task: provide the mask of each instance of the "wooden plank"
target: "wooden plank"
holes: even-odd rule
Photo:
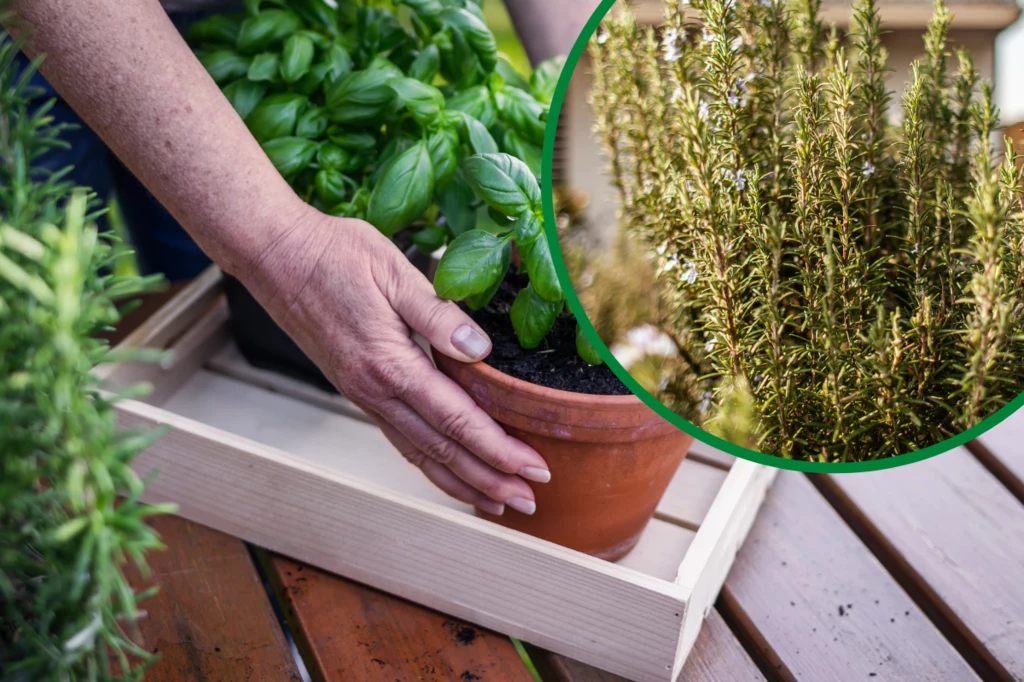
[[[699,636],[679,678],[679,682],[757,682],[765,679],[716,610],[711,609]],[[624,678],[603,672],[574,660],[552,654],[541,654],[538,660],[545,682],[626,682]]]
[[[128,572],[129,581],[136,590],[158,585],[161,591],[140,605],[145,612],[132,635],[140,646],[159,655],[159,660],[146,672],[146,682],[181,682],[185,680],[215,680],[219,682],[301,682],[299,672],[246,546],[239,540],[183,519],[168,516],[156,518],[153,522],[168,550],[148,552],[147,559],[153,575],[146,581],[134,570]]]
[[[320,682],[391,682],[395,680],[447,681],[452,680],[499,680],[511,682],[532,682],[532,677],[508,638],[292,560],[272,555],[265,563],[296,642],[311,668],[311,675]]]
[[[862,533],[867,535],[891,570],[918,590],[941,621],[947,622],[989,669],[984,674],[1007,680],[1024,679],[1024,588],[1020,585],[1024,560],[1024,506],[962,447],[942,455],[916,464],[887,471],[828,478],[822,484],[835,493],[841,509]]]
[[[375,425],[311,405],[306,402],[211,372],[201,371],[196,374],[163,406],[170,411],[289,452],[338,473],[358,478],[394,491],[469,514],[473,513],[472,507],[452,499],[429,482],[420,471],[398,453]],[[674,580],[680,561],[694,536],[692,530],[658,521],[622,564],[668,581]],[[723,471],[695,462],[681,469],[674,492],[679,500],[669,500],[667,508],[673,514],[690,519],[702,519],[726,476]],[[692,495],[685,492],[687,488],[696,488]]]
[[[803,474],[787,471],[781,472],[726,580],[718,606],[730,625],[771,670],[773,676],[785,680],[866,680],[870,678],[905,681],[966,680],[978,679],[965,662]],[[899,469],[880,473],[881,477],[894,475]],[[864,473],[846,477],[858,480]]]
[[[373,423],[364,411],[341,394],[327,392],[305,382],[271,371],[257,368],[246,361],[235,343],[230,343],[207,362],[207,368],[224,375],[312,405],[369,423]]]
[[[658,506],[656,514],[660,518],[693,530],[697,529],[704,520],[725,480],[728,472],[718,467],[687,457],[671,482]]]
[[[1019,410],[976,440],[968,444],[968,449],[1006,486],[1017,496],[1020,501],[1024,502],[1024,410]]]
[[[733,465],[679,568],[676,583],[689,594],[686,618],[672,677],[677,676],[684,660],[696,640],[702,623],[718,596],[723,583],[740,547],[745,540],[770,486],[779,471],[742,459]]]
[[[468,514],[400,494],[318,466],[294,456],[136,401],[124,401],[117,406],[120,427],[171,426],[171,430],[137,460],[139,472],[161,471],[147,491],[146,502],[177,501],[181,515],[282,554],[600,667],[645,682],[666,682],[675,662],[685,605],[685,591],[671,583],[511,531]]]
[[[693,443],[687,456],[689,459],[698,461],[727,470],[734,464],[737,458],[700,441],[696,439]]]

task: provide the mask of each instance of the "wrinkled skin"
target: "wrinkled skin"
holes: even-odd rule
[[[491,348],[485,334],[455,304],[438,298],[427,280],[390,241],[364,221],[328,217],[304,205],[291,227],[254,267],[259,276],[251,288],[271,314],[323,370],[339,390],[370,414],[399,451],[448,495],[488,510],[499,511],[504,503],[529,512],[534,495],[523,477],[542,482],[549,479],[544,461],[535,451],[508,435],[456,384],[436,370],[423,348],[410,337],[414,330],[430,341],[435,348],[456,359],[470,362],[485,357]],[[479,336],[476,346],[452,342],[466,334],[465,325]]]

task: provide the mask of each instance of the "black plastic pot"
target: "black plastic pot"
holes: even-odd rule
[[[319,368],[277,324],[239,280],[225,273],[223,277],[223,289],[226,295],[230,314],[230,328],[237,346],[248,362],[256,367],[277,372],[313,385],[323,390],[336,393],[337,391]],[[434,261],[411,246],[405,253],[416,267],[429,276]]]

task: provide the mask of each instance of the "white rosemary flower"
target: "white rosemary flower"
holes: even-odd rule
[[[743,44],[743,39],[739,36],[735,37],[730,45],[731,51],[735,53],[739,51]]]
[[[702,413],[706,413],[710,409],[712,402],[713,394],[709,391],[704,393],[702,402],[699,407],[699,411]]]
[[[709,106],[706,101],[702,101],[699,103],[698,110],[699,118],[702,120],[706,120],[709,115]]]
[[[663,37],[663,41],[664,57],[667,62],[677,62],[682,56],[682,52],[680,46],[680,38],[686,35],[681,36],[679,31],[674,27],[667,29]]]
[[[871,161],[866,161],[863,165],[862,170],[862,174],[866,177],[871,177],[874,173],[876,169],[875,165],[870,162]]]
[[[727,99],[728,104],[732,107],[737,107],[740,103],[740,98],[738,94],[734,91],[730,89]]]
[[[613,355],[627,370],[641,360],[648,357],[672,358],[678,355],[678,348],[670,336],[653,325],[645,324],[629,330],[621,342],[613,344],[610,349]]]
[[[717,36],[706,27],[704,27],[702,31],[702,38],[705,43],[713,41]]]
[[[696,265],[692,262],[688,262],[684,264],[684,270],[681,276],[681,280],[691,285],[695,283],[699,275]]]
[[[597,31],[596,40],[599,45],[602,45],[606,43],[609,37],[608,31],[603,27],[599,27]]]
[[[713,338],[707,342],[704,347],[705,353],[708,354],[712,353],[714,351],[717,341],[715,338]]]
[[[741,168],[735,172],[733,179],[737,190],[741,192],[745,190],[746,184],[746,180],[744,172]]]

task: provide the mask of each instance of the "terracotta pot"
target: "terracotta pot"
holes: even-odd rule
[[[537,503],[537,513],[531,517],[508,508],[502,517],[477,512],[496,523],[611,561],[624,557],[635,545],[692,442],[692,437],[668,423],[634,396],[605,396],[574,393],[542,387],[511,377],[483,363],[463,364],[434,351],[436,366],[468,392],[485,411],[515,437],[535,448],[547,461],[553,477],[548,484],[532,484]]]

